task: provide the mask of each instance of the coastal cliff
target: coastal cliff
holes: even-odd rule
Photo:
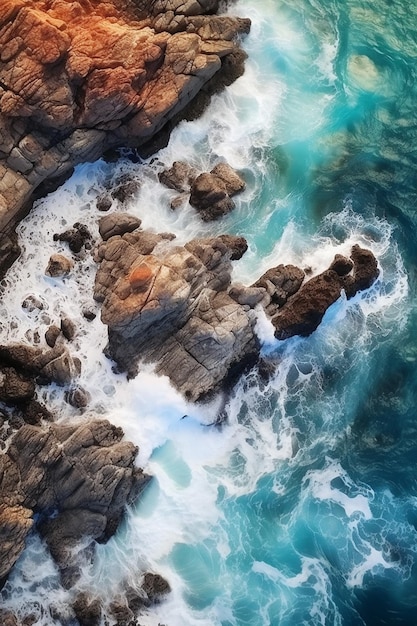
[[[230,82],[243,71],[244,55],[237,41],[238,35],[249,32],[250,20],[216,15],[219,2],[215,0],[182,2],[169,0],[157,2],[115,2],[56,0],[4,0],[0,8],[0,231],[4,233],[1,254],[6,260],[17,253],[12,240],[8,239],[17,221],[29,207],[35,193],[41,194],[57,185],[70,175],[76,164],[98,158],[111,148],[146,146],[163,128],[167,133],[200,93],[198,108],[203,94]]]

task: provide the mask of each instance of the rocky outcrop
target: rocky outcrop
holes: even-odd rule
[[[0,138],[0,231],[4,230],[16,221],[20,210],[43,181],[54,179],[58,181],[69,175],[75,164],[97,158],[110,148],[118,146],[140,146],[154,138],[156,133],[177,119],[198,93],[217,74],[228,72],[231,80],[242,71],[236,36],[249,30],[249,20],[215,15],[219,3],[215,1],[171,1],[145,2],[126,0],[73,2],[68,0],[3,0],[0,9]],[[9,241],[8,249],[12,250],[14,244]]]
[[[225,235],[214,238],[192,240],[184,246],[176,246],[172,236],[165,234],[159,235],[138,230],[133,233],[112,237],[98,247],[95,258],[99,265],[95,285],[95,299],[102,303],[102,321],[108,325],[109,344],[106,351],[129,376],[136,375],[139,361],[153,362],[157,373],[167,375],[175,387],[192,401],[202,400],[231,381],[245,366],[255,363],[259,356],[259,343],[254,330],[255,317],[252,310],[261,305],[274,326],[276,339],[285,339],[297,334],[307,336],[317,328],[329,306],[339,298],[343,289],[349,298],[372,284],[379,274],[377,262],[372,252],[356,246],[352,248],[350,260],[337,254],[329,269],[305,282],[305,271],[292,265],[282,265],[269,269],[251,287],[231,282],[232,259],[239,259],[248,247],[244,238]]]
[[[70,587],[78,575],[77,561],[72,551],[82,537],[105,541],[116,530],[126,504],[134,500],[149,480],[134,464],[138,450],[133,444],[123,440],[123,432],[106,421],[97,420],[81,425],[52,425],[47,428],[27,425],[22,426],[14,435],[6,453],[0,455],[0,557],[0,579],[5,578],[24,547],[26,536],[34,524],[33,513],[39,514],[37,524],[60,570],[63,583]]]
[[[73,358],[65,347],[61,345],[57,345],[52,348],[43,348],[15,343],[17,344],[0,345],[0,366],[11,367],[16,368],[20,374],[28,374],[39,382],[44,383],[55,382],[61,385],[69,384],[74,378],[80,374],[81,366],[79,359]]]
[[[225,162],[218,163],[210,172],[200,172],[186,163],[177,161],[171,167],[162,171],[159,175],[160,182],[169,188],[174,189],[182,194],[171,201],[171,208],[175,209],[188,199],[190,203],[198,212],[201,218],[205,221],[215,220],[225,215],[235,208],[235,204],[231,198],[245,189],[245,181]]]
[[[94,298],[102,303],[102,321],[109,326],[108,352],[121,368],[135,375],[139,359],[155,362],[159,373],[168,375],[175,386],[190,400],[201,399],[219,386],[233,369],[247,362],[258,350],[257,341],[253,331],[254,319],[248,307],[242,307],[228,293],[231,281],[231,258],[239,258],[247,247],[244,238],[231,236],[194,240],[184,246],[175,246],[171,236],[137,231],[134,233],[113,237],[98,248],[96,258],[100,265],[96,278]]]
[[[272,318],[272,322],[275,328],[275,336],[279,339],[286,339],[295,335],[308,336],[318,327],[327,309],[340,297],[342,289],[346,292],[347,297],[351,298],[359,291],[369,288],[379,275],[379,271],[376,260],[371,251],[356,245],[352,248],[350,260],[337,254],[329,269],[308,281],[291,296],[282,307]]]

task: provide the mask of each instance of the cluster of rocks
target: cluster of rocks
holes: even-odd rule
[[[205,221],[210,221],[220,218],[234,209],[235,205],[231,198],[245,189],[245,181],[226,163],[220,162],[209,172],[199,173],[196,169],[184,162],[176,161],[171,167],[162,171],[159,175],[159,179],[164,185],[181,193],[171,200],[171,208],[176,209],[181,206],[187,201],[197,210],[201,218]]]
[[[255,307],[262,306],[274,326],[276,339],[285,339],[294,335],[309,335],[317,328],[329,306],[339,298],[343,289],[349,298],[372,284],[379,274],[376,260],[371,251],[353,246],[350,259],[337,254],[328,270],[306,281],[304,270],[291,265],[280,265],[269,270],[252,285],[233,284],[231,280],[232,261],[241,258],[247,248],[245,238],[227,235],[191,241],[184,246],[176,245],[174,235],[152,233],[138,229],[110,236],[96,249],[95,258],[99,265],[95,283],[94,298],[102,304],[102,321],[109,326],[107,352],[131,377],[137,373],[139,361],[155,362],[157,373],[167,375],[175,387],[192,401],[203,400],[226,385],[247,366],[257,361],[260,347],[254,328],[256,320]],[[129,216],[119,216],[120,224],[129,224]]]
[[[168,132],[181,117],[191,113],[190,108],[198,95],[197,114],[203,98],[220,86],[228,84],[243,72],[244,53],[240,49],[237,35],[249,32],[250,20],[216,15],[220,0],[159,0],[155,2],[141,2],[137,0],[114,0],[79,2],[65,0],[2,0],[0,8],[0,139],[0,230],[10,233],[26,205],[33,199],[35,191],[44,181],[46,186],[38,193],[43,193],[66,178],[76,164],[101,157],[106,150],[118,147],[137,147],[153,141],[147,152],[152,152],[159,131],[165,128]],[[15,242],[4,234],[0,251],[11,256],[16,253]]]

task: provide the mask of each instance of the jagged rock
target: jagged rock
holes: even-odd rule
[[[55,241],[59,241],[68,242],[70,250],[75,253],[79,253],[84,246],[87,249],[91,247],[92,236],[88,229],[86,225],[76,222],[78,223],[74,223],[73,227],[59,234],[54,234],[53,239]]]
[[[133,444],[123,440],[123,431],[104,420],[97,420],[84,424],[71,426],[54,424],[46,428],[24,425],[14,434],[6,454],[0,455],[0,538],[0,578],[5,577],[23,549],[25,538],[33,523],[31,510],[45,514],[56,511],[57,515],[42,524],[42,532],[63,575],[68,584],[77,574],[77,563],[71,558],[71,550],[79,539],[87,536],[95,539],[108,538],[116,529],[126,504],[134,500],[147,483],[148,477],[134,465],[137,449]]]
[[[17,618],[11,611],[5,610],[0,608],[0,623],[4,626],[19,626],[19,624]]]
[[[13,367],[0,367],[0,401],[13,404],[26,402],[34,396],[35,390],[35,385],[32,379],[25,376],[20,373]]]
[[[379,271],[376,258],[370,250],[362,248],[358,245],[353,245],[351,253],[351,258],[353,262],[353,276],[346,276],[343,284],[348,298],[353,297],[359,291],[367,289],[372,285],[379,275]]]
[[[154,248],[152,253],[144,253],[142,242],[143,232],[109,240],[98,249],[97,255],[100,265],[96,278],[95,297],[103,302],[102,319],[109,327],[109,343],[107,351],[120,367],[135,375],[139,358],[158,363],[156,369],[159,373],[168,375],[174,385],[192,400],[202,399],[220,386],[227,378],[230,371],[246,363],[260,349],[253,331],[254,318],[227,294],[231,280],[231,258],[240,257],[247,245],[243,238],[230,236],[194,240],[181,247],[167,243],[161,248]]]
[[[78,594],[72,606],[75,614],[80,626],[100,626],[102,613],[102,608],[100,600],[85,592]]]
[[[344,276],[350,273],[353,268],[354,264],[352,260],[347,258],[340,254],[336,254],[333,261],[328,269],[334,271],[340,276]]]
[[[32,312],[36,310],[42,310],[44,309],[44,305],[41,300],[39,300],[36,296],[32,295],[30,295],[26,297],[22,303],[22,308],[26,309],[28,312]]]
[[[121,235],[132,232],[141,226],[141,220],[127,213],[112,213],[101,218],[99,224],[99,233],[103,240],[106,241],[111,237],[117,235]]]
[[[113,187],[111,193],[112,198],[119,201],[121,204],[125,204],[128,200],[134,197],[137,193],[140,187],[138,181],[137,181],[126,176],[123,176]]]
[[[146,573],[143,580],[142,588],[146,594],[148,598],[151,603],[156,603],[160,601],[163,596],[167,594],[171,591],[169,583],[161,576],[157,574],[150,573]]]
[[[171,168],[162,171],[158,177],[160,182],[170,189],[173,189],[181,193],[190,191],[190,187],[191,185],[198,175],[198,171],[194,168],[186,163],[179,161],[175,161]]]
[[[352,265],[346,260],[337,255],[330,266],[339,270],[339,274],[333,269],[329,269],[308,281],[292,296],[285,303],[272,318],[272,322],[275,327],[275,336],[279,339],[285,339],[295,335],[308,336],[318,327],[326,311],[340,296],[342,288],[344,289],[348,298],[350,298],[361,290],[369,288],[379,275],[377,262],[372,252],[354,245],[351,254]],[[353,274],[345,274],[350,264],[353,269]]]
[[[226,188],[227,194],[231,197],[243,191],[246,185],[244,181],[235,171],[231,166],[224,162],[221,162],[212,169],[210,173],[220,179],[224,182]]]
[[[117,626],[129,626],[135,624],[134,620],[135,614],[123,600],[123,597],[110,603],[109,607],[109,611],[112,617],[116,620]]]
[[[269,297],[265,302],[268,312],[272,314],[287,301],[289,297],[297,292],[302,285],[305,275],[304,271],[293,265],[281,265],[267,270],[252,286],[265,289]]]
[[[54,325],[51,325],[47,330],[45,333],[45,340],[47,344],[50,348],[54,348],[57,340],[60,334],[61,334],[61,330],[58,326]]]
[[[50,258],[46,269],[45,274],[52,277],[62,277],[68,275],[71,271],[74,265],[72,261],[63,255],[59,254],[53,254]]]
[[[265,288],[247,287],[238,283],[236,283],[230,288],[229,293],[230,297],[241,305],[247,305],[251,308],[253,308],[263,300],[265,296],[266,290]]]
[[[203,173],[196,177],[191,185],[190,204],[197,209],[203,220],[208,221],[216,219],[230,212],[235,206],[231,197],[240,192],[245,188],[245,183],[231,167],[225,163],[220,163],[208,173]]]
[[[2,52],[0,63],[1,103],[0,128],[2,139],[0,155],[0,227],[2,231],[16,219],[19,211],[40,184],[49,179],[61,180],[69,175],[77,163],[96,159],[107,150],[120,146],[139,147],[153,139],[158,131],[175,123],[204,86],[209,94],[208,84],[213,77],[224,72],[229,80],[234,66],[239,66],[235,73],[241,72],[236,36],[249,31],[250,20],[214,15],[219,2],[146,2],[136,0],[78,3],[61,0],[3,0],[0,10],[0,40]]]
[[[14,367],[20,371],[18,372],[28,373],[49,382],[55,382],[59,384],[68,384],[74,377],[79,375],[81,370],[81,362],[76,358],[72,358],[64,346],[56,346],[50,349],[30,346],[23,344],[11,344],[9,345],[0,345],[0,363]]]

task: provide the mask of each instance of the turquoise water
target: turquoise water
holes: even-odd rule
[[[1,315],[18,316],[18,329],[27,334],[33,321],[18,306],[27,293],[40,293],[53,313],[68,309],[82,329],[74,345],[83,364],[83,386],[93,394],[95,412],[123,426],[127,436],[140,446],[139,464],[156,477],[138,505],[130,511],[122,529],[106,546],[99,546],[95,567],[86,566],[81,586],[104,596],[114,593],[125,578],[133,583],[146,568],[160,572],[170,581],[173,592],[165,602],[149,611],[139,620],[147,626],[299,626],[417,625],[417,515],[416,316],[417,124],[417,5],[395,0],[356,1],[239,0],[229,11],[252,18],[253,28],[244,45],[249,55],[245,75],[214,101],[200,120],[181,124],[157,159],[140,166],[124,161],[81,166],[69,182],[40,204],[20,229],[25,251],[9,278],[17,302]],[[43,277],[53,233],[81,218],[97,234],[97,216],[91,209],[104,184],[127,172],[138,178],[142,190],[129,208],[143,220],[143,227],[176,232],[180,243],[194,236],[230,232],[246,236],[250,249],[235,268],[235,278],[250,283],[271,265],[295,263],[316,273],[326,268],[336,252],[348,253],[354,242],[374,250],[382,273],[373,287],[348,302],[341,296],[312,337],[276,342],[269,323],[260,314],[257,326],[264,358],[277,366],[275,374],[266,382],[255,370],[240,381],[226,405],[227,420],[220,429],[204,425],[214,422],[218,406],[189,406],[167,383],[146,370],[129,383],[113,374],[101,351],[107,339],[98,317],[91,325],[74,312],[74,302],[83,303],[89,292],[88,276],[95,274],[91,260],[84,259],[77,281],[53,286]],[[189,206],[177,214],[168,209],[172,193],[157,183],[157,171],[180,158],[205,170],[223,158],[240,171],[248,184],[234,212],[218,223],[202,224]],[[57,623],[48,612],[48,601],[64,607],[69,598],[58,586],[52,563],[34,537],[3,595],[8,604],[37,613],[41,625]],[[42,392],[58,413],[64,409],[59,389]],[[37,581],[29,573],[36,562]]]

